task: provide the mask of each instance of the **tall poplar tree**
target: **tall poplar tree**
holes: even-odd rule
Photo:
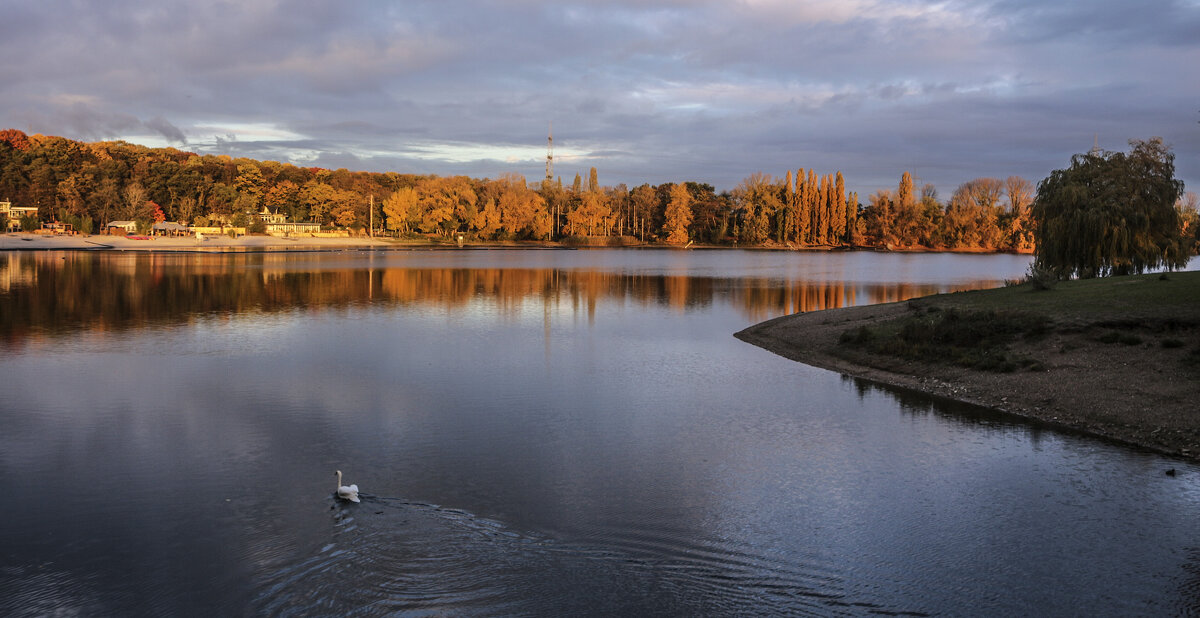
[[[858,196],[856,192],[851,192],[847,198],[845,212],[846,210],[846,234],[847,242],[854,244],[857,239],[858,211]]]
[[[816,234],[816,244],[821,245],[828,244],[829,238],[829,227],[830,183],[828,175],[822,175],[818,186],[816,211],[818,215]]]
[[[670,188],[669,199],[665,214],[664,232],[668,243],[677,244],[683,244],[689,240],[688,227],[692,223],[693,215],[691,206],[692,198],[685,183],[677,183]]]
[[[843,176],[841,172],[837,171],[835,176],[834,197],[834,226],[835,242],[841,244],[845,242],[847,229],[846,224],[846,204],[845,185]]]
[[[806,185],[805,199],[809,217],[809,228],[806,241],[810,244],[817,244],[820,242],[818,238],[819,228],[819,184],[815,169],[809,168]]]
[[[782,212],[777,221],[778,238],[781,242],[789,239],[795,226],[796,204],[794,183],[791,170],[788,170],[785,177],[783,192],[783,205]]]
[[[915,203],[913,180],[909,172],[905,171],[902,175],[898,188],[896,199],[896,205],[902,208],[908,207]]]
[[[796,193],[795,198],[796,206],[795,237],[797,244],[806,245],[809,241],[809,235],[811,220],[811,214],[807,197],[808,187],[804,169],[800,168],[797,172],[795,180],[796,184]]]

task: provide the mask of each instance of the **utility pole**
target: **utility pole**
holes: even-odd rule
[[[369,219],[369,237],[373,238],[373,233],[374,229],[373,224],[374,204],[373,199],[373,194],[374,193],[370,194]]]

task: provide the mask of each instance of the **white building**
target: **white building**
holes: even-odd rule
[[[7,228],[3,231],[8,232],[20,229],[20,218],[28,216],[32,216],[36,217],[38,212],[38,207],[31,207],[13,206],[10,200],[0,202],[0,215],[7,216]]]

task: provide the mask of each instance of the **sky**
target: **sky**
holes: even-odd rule
[[[1091,147],[1127,151],[1129,140],[1161,136],[1176,154],[1176,174],[1192,192],[1200,189],[1200,0],[602,0],[266,1],[0,0],[0,127],[88,141],[107,139],[327,168],[495,178],[515,171],[533,182],[544,177],[549,131],[554,136],[554,175],[567,183],[596,166],[601,185],[698,181],[729,191],[756,171],[780,177],[790,170],[840,171],[862,198],[878,189],[894,189],[905,170],[947,199],[957,186],[974,178],[1020,176],[1035,183]]]

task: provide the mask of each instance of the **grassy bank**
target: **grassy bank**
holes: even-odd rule
[[[1028,283],[995,289],[935,296],[917,300],[915,304],[967,310],[1017,311],[1046,315],[1060,322],[1100,323],[1111,322],[1161,322],[1174,320],[1200,325],[1200,271],[1170,273],[1088,279],[1061,282],[1049,290],[1035,290]]]
[[[909,302],[910,312],[902,317],[841,332],[838,345],[912,360],[949,363],[973,369],[1008,372],[1021,370],[1040,371],[1045,369],[1044,359],[1031,355],[1037,343],[1057,334],[1062,341],[1060,347],[1080,346],[1079,339],[1113,345],[1156,345],[1166,349],[1180,349],[1178,361],[1200,364],[1200,347],[1189,341],[1200,322],[1200,271],[1062,282],[1048,290],[1038,290],[1027,283],[1003,288],[927,297]]]
[[[739,338],[791,359],[860,378],[992,408],[1074,430],[1193,459],[1200,457],[1200,271],[1063,282],[1046,291],[1036,291],[1028,284],[989,290],[937,295],[903,302],[803,313],[758,323],[736,334]]]

